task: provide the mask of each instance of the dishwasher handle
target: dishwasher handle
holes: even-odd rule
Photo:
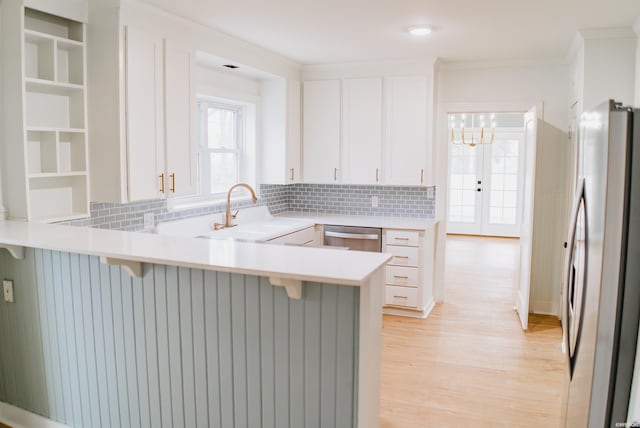
[[[325,237],[340,238],[350,239],[369,240],[378,240],[380,235],[375,234],[371,234],[349,233],[341,232],[325,231]]]

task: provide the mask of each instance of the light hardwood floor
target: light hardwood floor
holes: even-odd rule
[[[562,393],[564,386],[564,361],[561,352],[561,326],[556,317],[530,316],[528,332],[522,332],[514,308],[519,260],[518,239],[449,236],[447,242],[446,303],[437,306],[426,320],[385,316],[383,327],[382,376],[382,428],[460,427],[516,427],[555,428],[560,426]]]

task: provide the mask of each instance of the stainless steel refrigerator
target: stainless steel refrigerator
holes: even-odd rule
[[[640,311],[640,112],[610,101],[581,116],[579,143],[579,179],[568,232],[566,274],[563,297],[563,337],[567,360],[568,393],[566,397],[566,427],[592,428],[613,427],[618,423],[626,423],[634,368]]]

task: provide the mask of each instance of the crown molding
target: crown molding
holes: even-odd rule
[[[362,77],[386,75],[410,75],[418,73],[432,73],[438,61],[438,58],[428,57],[424,58],[388,60],[360,61],[335,63],[328,63],[303,65],[302,70],[303,80],[311,80],[333,78],[343,78]]]
[[[438,70],[456,70],[479,69],[504,68],[517,68],[541,66],[565,66],[569,64],[566,58],[540,58],[536,59],[508,60],[484,61],[438,61]]]
[[[612,27],[610,28],[604,28],[582,29],[578,31],[581,36],[586,40],[595,39],[605,39],[628,38],[633,38],[637,37],[633,27]]]
[[[579,52],[584,46],[584,39],[581,33],[577,32],[574,36],[570,45],[567,55],[567,60],[570,64],[575,59]]]

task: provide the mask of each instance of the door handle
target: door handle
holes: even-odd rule
[[[172,182],[171,189],[170,189],[172,193],[175,193],[175,173],[172,173],[170,176],[172,180]]]
[[[161,193],[165,193],[165,175],[163,172],[159,177],[161,180],[161,187],[160,191]]]

